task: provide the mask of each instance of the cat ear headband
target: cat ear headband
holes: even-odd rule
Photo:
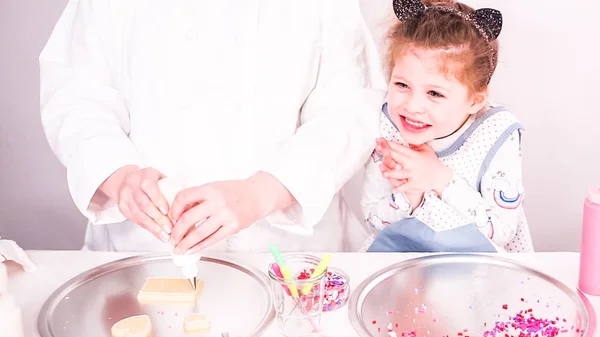
[[[400,21],[404,21],[421,18],[427,9],[434,9],[457,15],[473,25],[479,32],[485,40],[489,43],[497,39],[502,29],[502,15],[500,11],[489,8],[478,9],[469,14],[464,13],[452,8],[437,6],[426,6],[419,0],[393,0],[393,9],[395,14]]]
[[[396,16],[400,21],[417,20],[422,17],[426,10],[432,9],[454,14],[459,16],[474,26],[488,44],[497,39],[502,29],[502,25],[503,21],[501,12],[497,10],[489,8],[478,9],[471,13],[467,14],[452,8],[437,6],[426,6],[419,0],[393,0],[393,9]],[[487,80],[488,85],[491,79],[495,62],[493,51],[490,55],[491,70]]]

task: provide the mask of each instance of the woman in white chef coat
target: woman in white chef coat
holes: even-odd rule
[[[365,25],[356,0],[281,0],[277,1],[241,0],[124,1],[120,0],[70,0],[40,56],[41,78],[41,118],[50,146],[67,169],[68,186],[76,206],[89,219],[84,248],[95,250],[134,251],[167,251],[169,238],[179,251],[210,249],[241,251],[265,251],[272,242],[285,251],[336,251],[357,249],[366,235],[337,192],[362,167],[372,150],[378,129],[378,113],[386,89],[376,48]],[[188,187],[178,194],[170,208],[156,183],[163,176],[179,178]]]

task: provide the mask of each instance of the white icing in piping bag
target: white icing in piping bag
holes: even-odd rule
[[[190,280],[190,282],[195,290],[197,285],[198,263],[202,257],[201,253],[187,254],[183,254],[179,255],[172,252],[173,248],[171,245],[171,252],[174,264],[181,268],[183,276]],[[185,188],[185,185],[181,182],[173,178],[166,177],[158,181],[158,186],[170,207],[177,193]]]

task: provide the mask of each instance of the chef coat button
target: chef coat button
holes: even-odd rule
[[[180,109],[183,110],[189,110],[191,107],[191,105],[189,101],[182,101],[180,104]]]
[[[236,235],[230,236],[232,237],[227,238],[227,243],[229,247],[235,247],[240,245],[240,238]]]
[[[186,39],[191,40],[189,41],[195,40],[199,37],[198,36],[197,32],[191,30],[187,32],[185,36],[186,36]]]

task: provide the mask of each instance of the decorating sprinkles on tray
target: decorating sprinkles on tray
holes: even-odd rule
[[[557,336],[561,333],[565,333],[575,329],[575,333],[583,334],[584,331],[576,328],[572,325],[568,328],[566,319],[557,317],[550,319],[536,318],[531,308],[526,310],[521,310],[516,314],[505,321],[497,321],[492,330],[485,331],[483,337],[507,337],[505,336],[533,337],[537,336],[542,337],[552,337]],[[503,305],[503,309],[507,310],[506,305]]]
[[[487,329],[481,334],[475,333],[471,334],[468,329],[436,337],[449,337],[453,336],[462,337],[556,337],[564,333],[572,332],[579,336],[584,336],[585,330],[568,323],[567,319],[558,317],[548,318],[542,318],[536,317],[532,308],[519,310],[515,315],[510,315],[505,319],[498,318],[495,322],[483,322],[483,326]],[[429,337],[429,331],[425,329],[420,330],[418,329],[408,330],[397,323],[387,323],[386,328],[377,327],[377,332],[386,332],[389,337]],[[507,303],[500,306],[503,311],[509,310]],[[371,325],[378,325],[377,320],[373,320]],[[387,311],[385,315],[389,316],[394,311]],[[432,322],[434,324],[439,321],[434,318]],[[521,302],[528,303],[525,299],[521,298]],[[420,312],[416,310],[415,313]]]
[[[349,298],[349,281],[347,276],[342,272],[334,268],[329,268],[329,269],[325,278],[324,289],[325,287],[324,295],[323,310],[324,312],[333,311],[345,305]],[[308,279],[314,270],[315,269],[305,269],[299,273],[296,277],[299,280]]]

